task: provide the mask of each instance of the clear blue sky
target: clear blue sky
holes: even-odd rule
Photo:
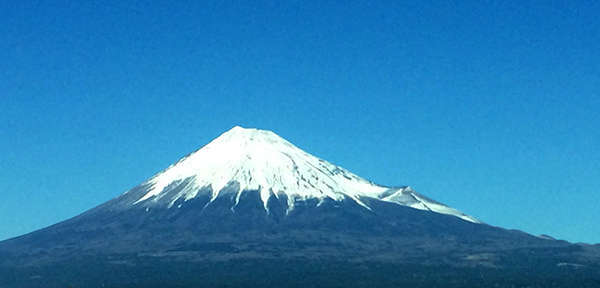
[[[272,130],[307,151],[384,185],[409,185],[425,195],[458,208],[491,224],[574,241],[600,242],[600,64],[600,1],[547,1],[546,5],[508,1],[420,1],[416,4],[374,2],[289,1],[210,3],[203,1],[89,1],[1,1],[0,12],[0,239],[20,235],[71,217],[124,192],[235,125]]]

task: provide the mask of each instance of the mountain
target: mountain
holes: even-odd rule
[[[210,205],[227,191],[234,194],[235,201],[230,208],[233,213],[246,192],[258,192],[266,213],[270,213],[270,199],[276,201],[285,199],[283,204],[287,215],[293,210],[297,202],[301,205],[308,200],[317,201],[319,206],[325,201],[330,200],[339,202],[345,199],[352,201],[368,210],[373,210],[363,199],[375,199],[429,211],[456,216],[471,222],[480,223],[474,218],[421,195],[406,187],[387,187],[374,184],[342,168],[307,153],[270,131],[242,128],[237,126],[217,138],[201,149],[184,158],[164,171],[156,175],[136,189],[127,192],[136,196],[122,198],[119,204],[123,206],[143,206],[149,209],[156,207],[169,208],[180,208],[190,199],[205,197],[211,198],[206,205]],[[140,192],[143,196],[137,197]]]
[[[474,286],[521,287],[600,287],[600,249],[596,246],[570,243],[492,226],[416,192],[409,187],[389,187],[375,184],[344,169],[307,153],[270,131],[234,127],[198,150],[116,198],[71,219],[23,236],[0,242],[0,287],[244,287],[269,286],[302,287],[470,287]]]

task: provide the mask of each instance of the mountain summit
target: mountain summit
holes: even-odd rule
[[[22,236],[0,242],[0,288],[121,287],[347,287],[598,287],[600,279],[600,249],[595,246],[571,243],[492,226],[417,193],[409,187],[389,187],[375,184],[344,169],[307,153],[270,131],[234,127],[195,152],[190,154],[148,180],[113,199],[70,219]]]
[[[132,205],[173,207],[178,200],[184,200],[178,206],[193,198],[198,197],[200,193],[207,193],[210,198],[208,205],[217,199],[224,188],[235,186],[233,193],[235,201],[230,210],[234,211],[244,193],[248,191],[258,191],[265,210],[269,213],[269,198],[286,198],[286,213],[293,209],[297,202],[315,198],[320,204],[325,200],[343,201],[346,197],[368,210],[373,209],[360,199],[367,197],[424,210],[456,216],[470,222],[479,223],[478,220],[459,211],[431,200],[415,192],[409,187],[388,187],[377,185],[354,174],[345,169],[318,158],[305,152],[271,131],[255,129],[249,129],[236,126],[215,139],[199,150],[189,155],[142,184],[148,190],[143,196],[133,202]]]

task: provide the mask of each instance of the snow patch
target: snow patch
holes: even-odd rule
[[[212,192],[209,204],[215,200],[224,188],[229,187],[232,182],[238,184],[233,209],[239,202],[243,191],[258,191],[264,207],[268,212],[267,202],[272,193],[276,198],[281,194],[287,194],[288,212],[294,208],[295,202],[314,198],[322,200],[328,198],[338,201],[348,197],[366,209],[372,210],[359,197],[370,197],[419,209],[457,216],[465,220],[478,223],[476,219],[466,215],[457,210],[419,197],[410,193],[410,187],[392,188],[375,184],[358,176],[343,168],[330,163],[307,153],[270,131],[244,128],[236,126],[193,153],[185,157],[143,184],[149,187],[147,193],[132,204],[136,204],[146,201],[158,201],[168,193],[171,184],[186,185],[170,200],[169,208],[180,199],[187,201],[196,197],[201,190],[210,187]]]

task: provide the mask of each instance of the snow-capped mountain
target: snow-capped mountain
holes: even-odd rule
[[[388,187],[372,183],[340,167],[310,155],[270,131],[236,127],[137,186],[111,200],[70,219],[22,236],[0,242],[0,288],[123,287],[333,287],[571,287],[597,287],[600,280],[600,249],[590,245],[580,245],[491,226],[415,192],[410,187]]]
[[[208,193],[210,198],[208,205],[217,199],[224,188],[235,184],[235,201],[230,209],[234,212],[243,193],[250,191],[258,191],[265,210],[269,212],[269,197],[279,198],[283,195],[287,201],[286,213],[292,210],[297,202],[315,198],[320,203],[326,199],[338,201],[349,198],[368,210],[373,209],[363,199],[372,198],[418,209],[456,216],[470,222],[479,223],[478,220],[457,210],[441,204],[415,192],[409,187],[388,187],[375,184],[360,177],[343,168],[330,163],[305,152],[271,131],[255,129],[248,129],[237,126],[215,139],[199,150],[187,156],[141,185],[148,191],[138,199],[134,199],[131,205],[164,206],[171,208],[179,200],[183,200],[183,204],[178,204],[179,209],[187,201],[196,197],[201,193]]]

